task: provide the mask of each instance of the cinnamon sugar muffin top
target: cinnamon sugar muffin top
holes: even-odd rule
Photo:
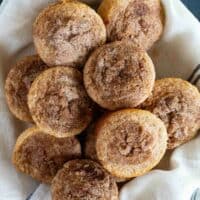
[[[118,41],[111,43],[107,44],[97,49],[91,55],[84,68],[84,83],[87,91],[90,97],[97,103],[102,107],[110,110],[114,110],[122,108],[133,108],[137,106],[145,100],[150,94],[153,88],[155,79],[155,73],[154,66],[151,59],[145,51],[131,42],[127,41]]]
[[[36,127],[32,127],[23,132],[19,137],[14,148],[12,159],[13,163],[18,170],[29,175],[38,180],[42,182],[50,184],[52,180],[56,174],[59,169],[61,169],[64,163],[72,159],[79,158],[81,155],[81,147],[79,141],[75,137],[59,138],[43,133],[40,129]]]
[[[74,1],[61,1],[51,4],[40,13],[35,22],[33,28],[33,37],[37,52],[44,61],[46,63],[49,65],[66,65],[74,67],[81,67],[84,63],[89,53],[95,48],[105,43],[106,39],[106,32],[105,27],[102,20],[98,14],[91,8],[85,4],[78,1],[72,0]]]
[[[49,67],[36,55],[32,55],[34,56],[28,56],[22,59],[12,66],[7,76],[5,84],[5,92],[8,105],[11,112],[18,118],[23,121],[33,122],[32,121],[32,117],[31,117],[27,103],[27,95],[32,83],[37,76],[43,71]]]
[[[52,199],[55,200],[112,200],[118,200],[118,191],[117,186],[113,178],[97,163],[93,161],[89,160],[73,160],[68,162],[64,166],[64,168],[59,171],[53,181],[51,189],[52,193]]]
[[[127,39],[131,40],[147,49],[149,49],[160,37],[163,31],[164,18],[164,14],[162,6],[160,0],[103,0],[98,10],[98,12],[102,17],[106,26],[107,30],[108,38],[111,41]]]
[[[73,68],[67,67],[55,67],[47,70],[40,74],[33,83],[30,89],[28,96],[28,103],[30,111],[35,122],[44,132],[54,135],[58,137],[66,137],[78,134],[85,129],[90,122],[92,118],[93,110],[93,105],[86,92],[83,85],[82,81],[82,77],[81,73],[77,70]]]
[[[92,147],[92,151],[87,151],[90,150],[86,148],[86,153],[90,154],[93,153],[92,157],[98,160],[103,166],[107,170],[115,177],[122,179],[127,179],[142,175],[150,170],[155,166],[156,166],[163,156],[166,150],[167,146],[167,132],[163,122],[158,118],[154,115],[147,111],[132,109],[127,109],[109,113],[100,119],[95,126],[93,136],[90,136],[88,145]],[[91,142],[91,138],[95,141]]]
[[[200,128],[200,94],[197,88],[188,82],[181,79],[175,78],[164,78],[156,81],[154,89],[152,95],[143,103],[141,107],[150,111],[156,115],[165,123],[168,133],[169,138],[168,143],[168,148],[172,149],[192,139],[197,133]]]

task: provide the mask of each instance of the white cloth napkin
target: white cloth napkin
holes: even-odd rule
[[[4,96],[4,84],[5,78],[11,64],[20,57],[34,52],[32,41],[32,24],[36,15],[44,7],[54,0],[4,0],[0,8],[0,128],[0,200],[24,200],[34,191],[35,191],[30,200],[51,200],[49,186],[42,184],[36,189],[38,183],[27,176],[17,172],[11,164],[11,154],[16,138],[21,132],[25,128],[25,124],[15,119],[10,113],[7,108]],[[199,71],[196,67],[200,62],[200,24],[195,18],[184,6],[179,0],[162,0],[166,14],[166,24],[164,34],[162,38],[150,52],[156,67],[158,77],[176,76],[186,79],[190,78],[190,80],[200,86],[199,75]],[[135,179],[126,184],[121,190],[120,195],[120,200],[193,200],[198,199],[200,184],[200,136],[190,142],[180,147],[171,154],[169,162],[169,166],[162,165],[162,170],[154,170],[143,176]],[[94,5],[98,0],[83,0]]]

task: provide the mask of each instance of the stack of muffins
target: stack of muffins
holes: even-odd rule
[[[98,10],[98,14],[90,7],[76,0],[60,0],[44,9],[37,18],[33,26],[33,37],[36,50],[38,55],[29,56],[16,63],[11,69],[6,79],[5,90],[7,101],[11,112],[20,120],[34,124],[34,126],[24,131],[19,137],[14,148],[12,160],[16,168],[20,171],[27,174],[40,181],[51,185],[52,200],[119,200],[117,183],[126,181],[144,174],[156,166],[164,155],[167,149],[173,149],[190,140],[195,136],[200,128],[200,94],[196,87],[186,81],[175,78],[167,78],[155,81],[155,72],[154,65],[147,52],[162,35],[164,23],[164,13],[159,0],[103,0]],[[80,134],[86,138],[80,142],[76,135]]]

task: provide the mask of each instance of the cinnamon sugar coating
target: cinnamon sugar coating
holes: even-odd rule
[[[111,41],[121,40],[125,39],[130,40],[142,46],[146,49],[149,49],[160,37],[163,31],[164,19],[164,10],[162,7],[160,0],[103,0],[99,8],[98,12],[102,17],[106,26],[107,30],[108,38]]]
[[[51,183],[52,179],[56,174],[59,169],[62,168],[63,164],[69,160],[81,157],[81,149],[79,141],[75,137],[61,138],[57,138],[53,136],[44,133],[36,127],[33,127],[28,129],[19,136],[16,143],[13,153],[13,163],[18,170],[29,175],[38,180],[45,183]]]
[[[94,10],[88,6],[78,1],[60,1],[50,5],[42,11],[36,19],[33,28],[33,36],[35,45],[38,53],[45,63],[49,65],[68,65],[74,67],[78,67],[82,66],[87,58],[88,54],[97,47],[105,43],[106,39],[106,32],[105,27],[102,20]]]
[[[80,200],[78,199],[85,200],[118,200],[118,191],[117,186],[113,178],[97,163],[93,161],[89,160],[75,160],[67,162],[64,166],[64,168],[60,170],[54,179],[51,187],[52,195],[53,200]]]
[[[24,58],[19,61],[12,67],[7,76],[5,86],[5,92],[8,105],[11,112],[18,118],[23,121],[26,121],[31,122],[32,120],[27,103],[27,95],[32,83],[37,76],[43,71],[49,67],[36,55],[33,56],[28,56]]]
[[[128,41],[121,41],[107,44],[99,48],[91,55],[84,68],[84,83],[87,91],[90,97],[97,103],[101,106],[105,108],[110,110],[114,110],[122,108],[133,108],[137,106],[145,100],[150,94],[153,88],[155,79],[155,73],[154,66],[151,59],[143,49]]]
[[[152,95],[143,103],[141,107],[150,111],[156,115],[165,123],[168,133],[169,138],[168,143],[168,148],[172,149],[192,139],[197,133],[200,128],[200,94],[197,88],[189,83],[183,80],[176,78],[166,78],[156,81],[154,89]]]
[[[73,68],[67,67],[56,67],[45,71],[35,80],[30,90],[28,97],[28,103],[30,111],[35,122],[41,129],[50,134],[52,134],[58,137],[66,137],[78,134],[85,129],[90,122],[92,118],[93,109],[93,105],[88,96],[83,86],[81,73],[77,70]]]
[[[119,178],[126,179],[138,176],[144,174],[158,164],[158,163],[163,156],[166,150],[167,146],[167,134],[166,129],[162,121],[154,115],[149,112],[141,110],[129,109],[114,112],[106,115],[98,121],[95,127],[92,137],[90,136],[88,139],[90,140],[85,144],[93,147],[91,152],[86,145],[86,152],[89,156],[97,159],[103,166],[107,170],[115,177]],[[91,138],[94,140],[92,143]]]

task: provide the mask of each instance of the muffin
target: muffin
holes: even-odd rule
[[[192,139],[197,133],[200,128],[200,94],[196,87],[186,81],[176,78],[166,78],[156,81],[154,89],[152,95],[143,103],[141,107],[150,111],[156,115],[165,123],[167,130],[169,139],[168,140],[168,148],[173,149],[186,142]]]
[[[73,68],[67,67],[55,67],[47,70],[42,73],[36,78],[31,87],[28,96],[28,105],[33,119],[39,128],[45,132],[53,135],[59,137],[65,137],[72,136],[78,134],[86,128],[90,122],[92,118],[93,109],[93,105],[86,92],[83,85],[82,81],[82,77],[81,73],[77,70]]]
[[[116,184],[113,178],[97,163],[93,161],[89,160],[73,160],[66,163],[63,168],[57,174],[53,180],[51,188],[52,194],[52,200],[108,200],[118,200],[118,189]]]
[[[81,67],[84,63],[89,53],[95,48],[105,43],[106,41],[106,30],[102,20],[98,14],[91,8],[84,4],[78,1],[72,0],[68,1],[60,1],[50,5],[41,12],[37,18],[33,26],[33,37],[35,46],[38,53],[45,63],[49,65],[66,65],[74,67]]]
[[[5,93],[7,101],[8,106],[10,110],[13,114],[15,116],[19,119],[23,121],[32,122],[32,118],[29,111],[27,103],[27,95],[31,85],[34,79],[43,71],[49,67],[36,55],[32,55],[34,56],[29,56],[22,59],[12,66],[7,76],[5,84]]]
[[[150,94],[153,88],[155,80],[155,73],[154,66],[151,59],[148,55],[142,48],[137,46],[131,42],[127,41],[119,41],[107,44],[95,50],[90,57],[87,62],[84,68],[84,81],[85,87],[90,97],[97,103],[102,107],[110,110],[114,110],[124,108],[133,108],[137,106],[143,102]]]
[[[143,46],[145,49],[149,49],[160,37],[163,31],[164,19],[164,14],[162,6],[160,0],[103,0],[98,10],[98,14],[99,13],[103,19],[106,26],[108,38],[109,41],[113,41],[126,39],[131,40],[136,43]]]
[[[72,159],[79,158],[81,155],[81,147],[79,141],[74,137],[61,138],[57,138],[51,135],[45,134],[37,127],[32,127],[23,132],[19,137],[14,148],[12,159],[13,163],[18,170],[33,177],[34,178],[42,182],[50,184],[52,180],[56,174],[59,169],[62,168],[64,163]]]
[[[147,111],[132,109],[126,109],[114,112],[113,112],[106,115],[97,122],[94,129],[93,135],[88,138],[89,139],[86,143],[86,153],[88,157],[95,158],[95,156],[105,169],[113,176],[119,179],[128,179],[142,175],[150,170],[157,165],[163,156],[167,148],[167,132],[163,122],[158,118],[154,115]],[[90,145],[91,151],[87,146]]]

